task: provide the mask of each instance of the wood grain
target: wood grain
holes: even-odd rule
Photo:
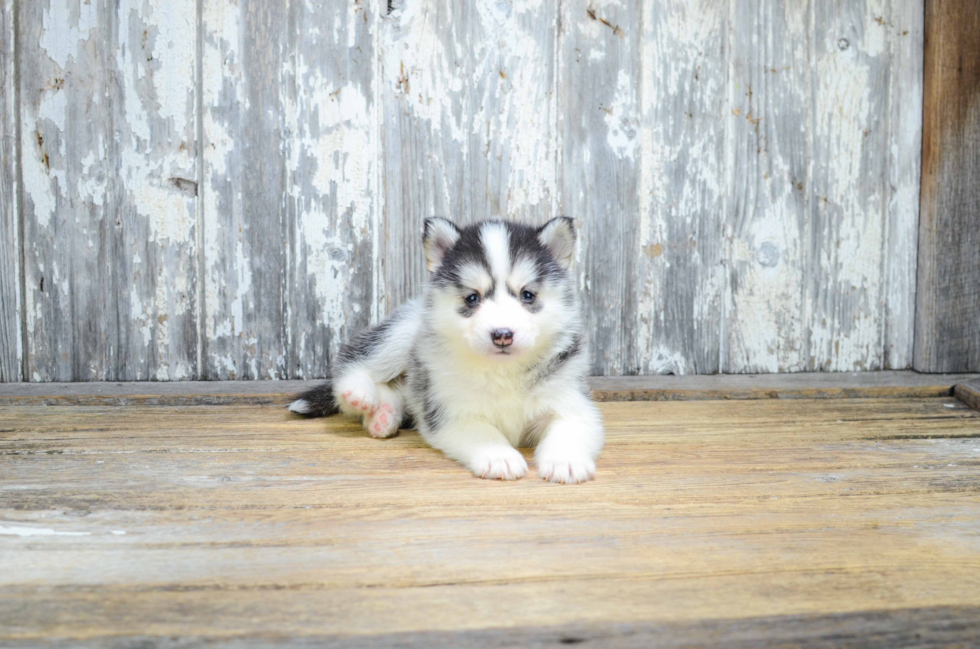
[[[286,107],[283,100],[283,54],[287,29],[286,5],[253,1],[231,3],[224,0],[205,0],[202,6],[203,51],[201,55],[202,77],[203,212],[204,320],[202,335],[202,379],[258,379],[285,378],[286,354],[286,232],[287,168],[283,143]]]
[[[14,0],[1,0],[0,5],[0,111],[0,383],[22,381],[22,342],[20,298],[20,269],[19,214],[17,192],[19,185],[17,159],[17,138],[15,76],[16,53],[15,49],[16,35],[14,21]]]
[[[195,156],[194,1],[106,3],[53,0],[21,6],[19,26],[22,173],[24,190],[26,373],[30,380],[182,379],[195,377],[197,348],[195,247]]]
[[[927,607],[826,615],[765,616],[752,618],[626,623],[569,624],[556,626],[482,629],[433,632],[413,632],[361,637],[311,634],[297,635],[282,634],[259,639],[247,637],[207,638],[207,645],[226,648],[287,646],[292,647],[332,647],[361,648],[450,647],[491,649],[501,647],[541,649],[564,645],[642,649],[649,647],[682,647],[723,645],[736,648],[779,647],[827,648],[854,647],[889,649],[911,643],[929,646],[971,646],[980,641],[980,626],[976,622],[980,609],[969,607]],[[124,647],[140,643],[163,647],[180,647],[182,640],[167,641],[154,636],[140,635],[116,640],[101,638],[72,641],[75,647]]]
[[[287,170],[285,208],[287,276],[284,300],[286,335],[286,363],[280,374],[283,379],[326,376],[340,345],[378,318],[376,275],[382,201],[378,118],[377,47],[381,4],[368,2],[338,3],[289,2],[283,46],[282,100],[285,107],[283,141]]]
[[[813,163],[813,92],[811,4],[758,1],[752,10],[736,12],[729,38],[731,43],[729,92],[732,104],[724,117],[730,137],[735,168],[730,175],[732,190],[727,206],[731,219],[725,219],[726,263],[725,316],[721,365],[724,372],[799,371],[807,370],[805,306],[806,301],[808,212],[811,201],[810,169]]]
[[[609,145],[619,142],[634,127],[639,133],[639,142],[632,142],[629,158],[639,169],[638,223],[623,234],[626,251],[628,267],[617,267],[611,262],[621,255],[619,245],[606,246],[607,232],[621,222],[623,208],[632,209],[633,204],[599,206],[610,218],[594,230],[588,249],[601,251],[589,271],[622,283],[626,296],[621,314],[609,302],[606,286],[597,285],[591,295],[593,307],[620,337],[618,349],[606,353],[622,357],[620,374],[707,374],[722,371],[721,347],[726,343],[723,316],[724,277],[727,241],[723,226],[730,216],[725,203],[729,164],[726,153],[731,144],[727,120],[730,92],[728,36],[734,28],[732,12],[721,2],[643,4],[638,56],[628,69],[641,87],[638,125],[621,124],[610,133]],[[637,31],[628,15],[621,20],[628,37]],[[609,360],[595,366],[597,374],[609,373]],[[595,147],[602,143],[589,140],[582,144]],[[600,170],[605,161],[594,162]]]
[[[917,247],[919,220],[920,185],[922,169],[924,8],[922,0],[892,0],[890,7],[890,23],[885,33],[889,47],[889,62],[887,74],[888,129],[887,138],[887,178],[883,190],[887,199],[885,210],[885,243],[883,279],[885,296],[882,337],[884,346],[882,364],[883,369],[902,369],[911,367],[914,352]]]
[[[954,395],[967,405],[976,410],[980,410],[980,379],[975,379],[959,383],[954,387]]]
[[[641,110],[640,96],[642,24],[640,2],[612,2],[597,6],[585,0],[561,3],[561,33],[557,53],[559,61],[558,109],[561,143],[559,212],[578,219],[581,243],[576,254],[576,269],[583,298],[586,329],[590,332],[594,374],[638,374],[633,347],[643,343],[632,331],[637,312],[636,295],[630,278],[636,277],[639,250],[638,227],[640,167],[639,163]]]
[[[367,642],[372,635],[424,644],[428,632],[450,645],[456,632],[493,633],[492,629],[527,628],[555,639],[559,629],[600,635],[621,624],[691,633],[697,625],[726,634],[753,628],[760,639],[781,631],[817,636],[828,628],[814,620],[849,619],[847,634],[908,633],[913,619],[932,634],[980,606],[977,455],[980,450],[980,414],[949,397],[937,399],[624,403],[602,404],[609,434],[596,483],[567,488],[530,478],[513,484],[477,481],[408,432],[388,441],[371,440],[343,419],[301,420],[268,407],[104,408],[6,407],[0,416],[0,637],[7,643],[63,638],[96,644],[135,638],[254,643],[315,638]]]
[[[960,371],[980,368],[980,194],[976,189],[980,181],[980,57],[980,7],[974,2],[956,0],[944,2],[930,2],[926,4],[925,82],[921,201],[919,228],[918,287],[916,306],[914,368],[924,371]]]
[[[86,380],[116,378],[117,360],[109,341],[118,341],[117,305],[121,296],[112,261],[117,234],[110,201],[110,176],[115,150],[111,145],[111,107],[107,102],[110,33],[105,20],[109,12],[105,2],[80,3],[55,0],[49,2],[19,3],[20,130],[23,226],[26,344],[24,352],[28,380]],[[70,17],[52,25],[52,13]]]
[[[895,312],[895,307],[908,303],[915,288],[905,270],[914,263],[910,246],[903,248],[906,254],[896,257],[885,254],[896,249],[888,243],[888,223],[906,229],[914,214],[906,210],[890,214],[888,208],[893,190],[889,188],[890,139],[888,122],[883,123],[879,116],[890,114],[889,73],[892,42],[913,37],[914,24],[905,23],[922,4],[897,2],[888,7],[837,0],[813,4],[813,158],[809,217],[807,299],[808,305],[807,368],[813,370],[879,369],[884,367],[886,342],[883,338],[885,329],[910,329],[911,312]],[[919,123],[906,121],[898,126],[915,130]],[[915,102],[914,87],[910,97],[902,97],[900,101]],[[895,303],[888,291],[901,297]],[[889,273],[893,264],[899,273]],[[899,321],[886,322],[889,316]]]

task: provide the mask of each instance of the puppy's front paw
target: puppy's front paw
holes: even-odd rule
[[[515,480],[523,477],[527,474],[528,466],[522,455],[517,450],[507,447],[496,447],[479,452],[470,463],[470,468],[477,477],[488,479]]]
[[[386,438],[396,435],[403,415],[389,403],[383,402],[374,410],[373,414],[365,415],[364,420],[364,427],[372,437],[381,438]]]
[[[537,464],[539,476],[544,480],[559,483],[574,484],[588,481],[594,479],[596,475],[595,461],[585,456],[577,457],[551,457],[545,456],[538,459]]]

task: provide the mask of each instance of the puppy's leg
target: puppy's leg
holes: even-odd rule
[[[364,427],[371,436],[379,438],[385,438],[393,436],[397,433],[404,416],[404,398],[402,393],[403,385],[398,381],[391,384],[377,384],[378,404],[372,413],[364,415],[363,422]]]
[[[346,414],[356,416],[369,415],[374,412],[378,405],[379,397],[377,387],[369,373],[362,366],[354,365],[344,369],[343,373],[334,378],[333,386],[335,400],[341,411]]]
[[[579,483],[595,478],[596,472],[595,461],[604,443],[604,433],[598,409],[586,396],[577,392],[570,392],[560,399],[556,409],[558,416],[549,425],[537,447],[535,457],[539,475],[542,479],[562,483]]]
[[[360,332],[349,342],[341,347],[332,370],[332,380],[299,395],[289,408],[295,413],[315,417],[332,415],[339,410],[349,415],[360,416],[373,413],[378,406],[379,400],[377,385],[390,383],[407,372],[410,352],[421,321],[421,307],[418,299],[405,304],[380,324]]]
[[[485,422],[472,420],[447,423],[435,431],[426,433],[426,439],[430,445],[463,464],[479,478],[513,480],[526,476],[528,467],[523,457],[508,441],[500,431]]]

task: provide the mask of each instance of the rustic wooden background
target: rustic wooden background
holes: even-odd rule
[[[323,377],[340,343],[417,291],[424,276],[418,235],[423,217],[438,213],[464,222],[497,215],[540,222],[559,213],[575,216],[583,231],[577,265],[599,374],[906,369],[913,360],[922,125],[923,0],[442,0],[0,0],[0,118],[3,128],[0,198],[0,377],[2,381],[297,378]]]

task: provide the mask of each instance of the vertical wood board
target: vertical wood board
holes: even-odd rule
[[[68,0],[50,0],[46,2],[20,3],[19,37],[21,121],[21,169],[23,192],[25,281],[26,377],[31,381],[116,379],[113,341],[118,340],[117,291],[110,259],[115,228],[107,198],[111,190],[109,184],[111,125],[108,98],[106,3],[101,0],[85,3]]]
[[[182,379],[196,376],[195,233],[194,178],[194,0],[113,3],[52,0],[21,5],[20,34],[21,157],[24,192],[25,304],[27,375],[32,380]]]
[[[802,371],[807,365],[805,352],[808,208],[810,204],[813,145],[813,109],[811,79],[812,4],[759,0],[751,9],[734,13],[729,60],[730,105],[726,107],[730,147],[729,194],[725,232],[726,244],[725,330],[723,335],[722,370],[730,372]]]
[[[561,33],[559,47],[559,130],[561,139],[560,212],[577,218],[581,231],[576,261],[585,314],[585,326],[591,337],[594,373],[637,374],[634,354],[637,291],[631,280],[635,279],[639,244],[637,215],[639,207],[641,105],[640,101],[642,24],[640,3],[628,1],[603,3],[600,7],[584,0],[572,0],[561,3]]]
[[[20,262],[19,219],[17,199],[16,122],[15,63],[15,47],[14,0],[1,0],[0,5],[0,85],[0,383],[21,381],[22,335],[20,324]]]
[[[723,292],[725,249],[723,227],[727,220],[726,193],[729,164],[726,158],[730,135],[727,114],[729,76],[727,35],[733,30],[726,2],[707,0],[698,3],[662,2],[644,5],[642,19],[642,48],[638,59],[641,108],[636,158],[640,165],[639,212],[635,233],[628,240],[638,241],[632,250],[635,267],[623,276],[632,309],[620,326],[624,340],[632,339],[627,366],[629,373],[659,373],[690,374],[719,372],[723,337]],[[611,226],[623,218],[614,205],[607,208],[616,219]],[[604,245],[600,229],[591,247]]]
[[[809,211],[807,294],[807,370],[847,371],[882,368],[884,361],[885,270],[890,263],[912,264],[912,259],[887,259],[888,153],[888,87],[889,41],[898,36],[886,3],[876,0],[836,0],[813,3],[813,64],[812,99],[814,107],[812,181]]]
[[[379,231],[380,152],[376,77],[378,18],[379,3],[360,1],[347,3],[316,3],[290,1],[284,38],[283,83],[284,120],[283,145],[286,164],[285,211],[287,268],[285,297],[287,362],[284,371],[288,378],[325,377],[340,346],[358,330],[367,327],[377,314],[375,269]]]
[[[287,262],[285,228],[287,170],[283,140],[285,123],[282,76],[288,11],[285,4],[250,1],[204,0],[202,20],[203,179],[204,275],[203,379],[285,379],[286,359],[285,299]]]
[[[918,289],[916,301],[914,368],[920,371],[936,372],[960,369],[975,371],[980,368],[980,20],[980,6],[967,0],[927,2],[925,48],[925,82],[921,208],[918,238]]]

